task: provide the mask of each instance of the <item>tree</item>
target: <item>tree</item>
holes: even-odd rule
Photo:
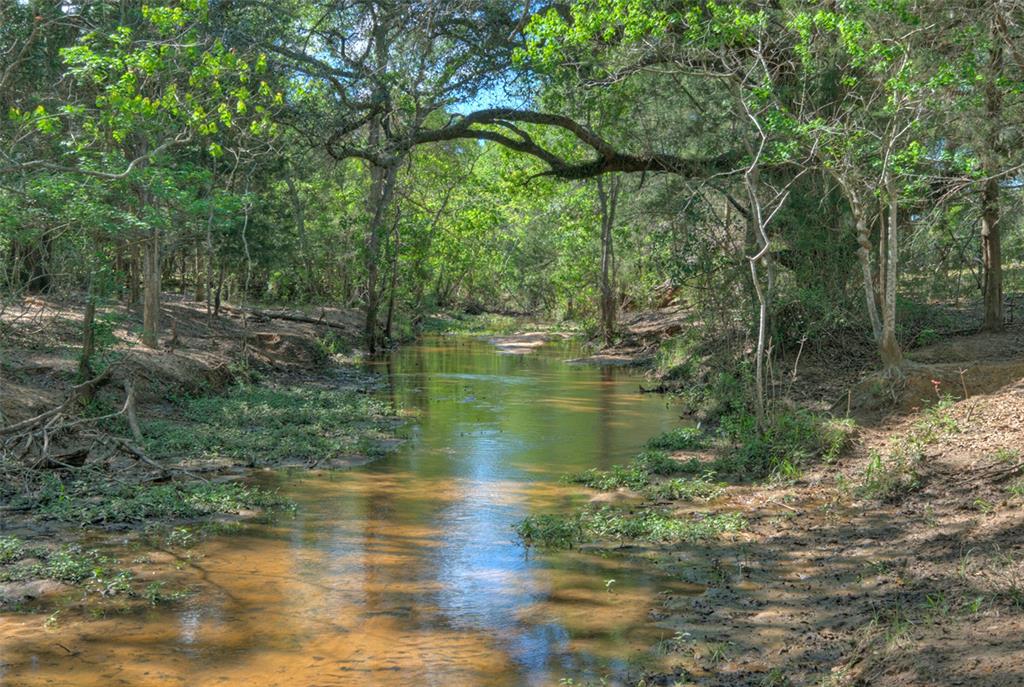
[[[272,134],[276,126],[268,116],[275,97],[266,81],[257,79],[266,68],[266,59],[254,54],[250,59],[227,47],[208,32],[208,8],[205,0],[190,0],[183,4],[145,5],[135,10],[109,33],[90,32],[62,52],[70,75],[76,79],[82,93],[94,93],[94,99],[68,103],[62,109],[75,133],[74,157],[86,163],[75,170],[113,180],[131,176],[136,197],[135,211],[140,224],[146,227],[139,239],[143,247],[144,320],[142,342],[149,347],[158,346],[162,261],[160,228],[146,216],[153,199],[146,170],[169,149],[205,139],[208,153],[217,158],[225,152],[217,138],[221,131],[241,128],[255,135]],[[103,169],[119,157],[124,171],[109,172]]]

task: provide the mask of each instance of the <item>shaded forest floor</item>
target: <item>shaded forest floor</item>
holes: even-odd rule
[[[742,513],[749,524],[745,532],[705,548],[659,546],[646,552],[652,561],[708,587],[697,597],[670,597],[652,613],[669,637],[663,647],[664,684],[733,685],[973,685],[1000,686],[1024,684],[1024,400],[1024,374],[995,392],[958,402],[940,416],[914,414],[858,431],[856,445],[833,464],[813,466],[796,479],[727,487],[724,494],[705,506],[671,503],[679,515],[706,517],[717,512]],[[918,454],[908,454],[909,443],[922,445]],[[692,451],[676,455],[689,460]]]
[[[251,483],[252,471],[267,468],[338,469],[361,464],[387,452],[396,443],[395,432],[401,421],[394,410],[368,393],[379,386],[378,378],[349,363],[360,332],[360,315],[354,311],[246,310],[226,307],[219,317],[210,317],[203,305],[175,295],[164,295],[162,346],[154,351],[140,346],[141,312],[118,306],[99,310],[94,327],[98,346],[89,376],[98,381],[90,397],[75,396],[83,380],[78,368],[85,304],[32,298],[5,306],[0,314],[0,413],[0,608],[31,609],[76,586],[104,596],[145,596],[137,580],[147,577],[145,567],[105,559],[98,551],[106,539],[130,537],[149,542],[155,529],[165,533],[188,523],[222,523],[293,508],[286,500]]]

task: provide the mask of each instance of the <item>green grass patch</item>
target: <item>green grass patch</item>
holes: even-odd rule
[[[749,413],[734,413],[723,418],[720,429],[723,439],[732,444],[732,449],[712,464],[716,474],[755,479],[773,476],[783,479],[792,479],[799,476],[801,466],[811,459],[817,459],[829,463],[835,462],[848,444],[854,427],[852,421],[831,419],[802,410],[772,414],[763,428],[758,428],[755,417]]]
[[[7,536],[5,537],[0,537],[0,565],[5,565],[17,561],[26,556],[26,552],[24,542],[16,536]]]
[[[644,495],[651,499],[662,500],[704,501],[716,498],[724,492],[726,484],[713,480],[713,475],[709,473],[698,477],[687,479],[676,478],[649,485],[644,491]]]
[[[668,451],[705,449],[709,444],[708,437],[697,427],[680,427],[663,433],[648,440],[646,448],[657,450]]]
[[[516,333],[529,324],[524,318],[488,313],[473,315],[465,313],[456,313],[448,315],[431,317],[424,322],[424,332],[447,335],[504,335]]]
[[[519,522],[514,528],[526,545],[557,549],[571,548],[581,543],[608,540],[634,540],[650,542],[696,542],[714,538],[726,532],[739,532],[746,528],[747,522],[739,513],[727,513],[682,517],[656,509],[643,509],[636,511],[627,511],[611,508],[586,508],[567,515],[547,515],[530,516]]]
[[[394,411],[388,404],[352,389],[327,389],[294,386],[275,388],[256,386],[237,386],[224,395],[184,399],[184,421],[151,420],[143,426],[148,454],[158,458],[180,458],[184,456],[202,458],[226,457],[249,466],[265,465],[288,460],[324,459],[343,455],[377,453],[381,441],[393,434]]]
[[[295,509],[293,503],[274,492],[237,483],[198,484],[124,485],[99,484],[76,481],[66,485],[52,475],[34,497],[34,507],[41,516],[61,521],[88,524],[118,522],[135,522],[156,519],[180,519],[257,509],[278,511]]]
[[[111,567],[117,562],[94,550],[86,550],[79,546],[63,546],[52,550],[39,549],[31,551],[31,557],[23,561],[10,562],[0,569],[0,581],[15,581],[44,578],[73,584],[77,584],[92,580],[99,581],[114,577],[120,572]]]
[[[604,491],[608,491],[623,487],[640,490],[651,484],[656,476],[667,476],[700,472],[702,464],[697,460],[681,461],[675,460],[662,451],[645,451],[625,465],[615,465],[606,471],[594,469],[568,475],[562,479],[567,482],[577,484]]]

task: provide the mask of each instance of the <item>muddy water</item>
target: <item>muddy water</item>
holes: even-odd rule
[[[625,371],[563,364],[573,351],[552,343],[528,355],[504,355],[486,342],[472,339],[435,339],[404,348],[376,366],[389,380],[388,396],[420,414],[405,443],[394,455],[352,472],[272,478],[301,505],[298,515],[215,537],[171,561],[180,582],[198,590],[184,602],[144,612],[96,619],[68,616],[46,630],[37,615],[0,617],[0,685],[457,685],[476,686],[555,685],[566,675],[580,680],[623,673],[628,662],[666,634],[646,617],[659,591],[686,591],[680,584],[650,576],[623,557],[580,553],[539,554],[525,551],[516,541],[510,526],[525,515],[571,506],[585,495],[558,483],[561,473],[627,460],[649,436],[673,425],[674,415],[660,398],[637,394],[638,380]]]

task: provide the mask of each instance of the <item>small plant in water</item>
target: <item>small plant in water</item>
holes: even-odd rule
[[[178,590],[170,591],[166,590],[166,582],[160,581],[156,581],[147,585],[143,593],[144,598],[152,605],[156,605],[175,602],[182,599],[188,595],[187,590]]]

